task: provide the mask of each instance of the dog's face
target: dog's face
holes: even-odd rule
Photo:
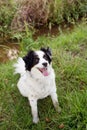
[[[52,59],[51,58],[51,50],[48,48],[44,49],[46,48],[41,48],[41,50],[37,51],[31,51],[33,50],[29,51],[29,53],[24,57],[23,58],[23,59],[25,63],[26,70],[31,71],[31,74],[33,71],[34,75],[36,72],[38,76],[39,73],[39,75],[48,76],[50,72],[50,71],[49,67],[50,69]]]

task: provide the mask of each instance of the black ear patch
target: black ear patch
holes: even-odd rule
[[[24,57],[23,58],[23,59],[25,63],[26,70],[32,71],[31,70],[31,68],[36,64],[39,62],[39,58],[37,56],[34,51],[30,50],[32,51],[29,51],[27,55]]]
[[[51,57],[52,56],[52,52],[50,48],[48,47],[46,48],[41,48],[41,51],[45,52],[47,55]]]
[[[42,50],[46,55],[50,64],[51,60],[52,62],[52,52],[50,48],[48,47],[46,48],[41,48],[41,52]]]

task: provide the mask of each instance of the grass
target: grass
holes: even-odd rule
[[[87,130],[87,25],[83,23],[77,26],[70,32],[68,32],[68,31],[64,33],[61,31],[59,36],[53,37],[44,37],[46,36],[40,37],[35,41],[31,37],[29,38],[26,33],[26,37],[22,39],[21,45],[22,53],[21,55],[25,54],[28,49],[38,49],[43,46],[49,46],[52,48],[53,56],[53,66],[55,70],[56,74],[57,94],[58,92],[60,107],[61,105],[62,110],[61,114],[58,114],[55,110],[53,106],[50,98],[48,97],[45,99],[39,101],[38,104],[39,111],[40,121],[37,125],[32,124],[32,119],[31,112],[28,101],[27,99],[21,96],[16,86],[19,76],[20,75],[13,75],[14,68],[12,66],[15,61],[9,62],[5,64],[0,64],[0,129],[3,130],[61,130],[59,129],[68,130]],[[62,125],[62,128],[60,128],[60,125]]]

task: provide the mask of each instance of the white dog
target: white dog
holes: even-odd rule
[[[31,108],[33,118],[33,122],[36,123],[39,121],[38,113],[37,104],[38,99],[42,99],[48,96],[51,96],[52,101],[55,108],[59,113],[60,111],[60,109],[56,92],[55,76],[54,71],[52,67],[51,50],[48,48],[41,48],[41,50],[37,51],[29,51],[29,52],[25,57],[21,58],[19,58],[17,62],[14,66],[15,66],[15,73],[19,73],[20,74],[20,78],[17,85],[20,92],[23,96],[28,98]]]

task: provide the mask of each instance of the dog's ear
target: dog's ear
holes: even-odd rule
[[[45,53],[51,58],[52,54],[52,52],[50,48],[48,47],[46,48],[41,48],[41,52],[42,51]]]
[[[32,49],[31,52],[30,50],[24,58],[23,56],[23,59],[25,63],[26,70],[29,70],[30,71],[32,67],[33,64],[34,52]]]
[[[48,62],[51,63],[52,59],[52,52],[50,48],[48,47],[46,48],[41,48],[41,52],[42,50],[46,55],[48,59]]]

